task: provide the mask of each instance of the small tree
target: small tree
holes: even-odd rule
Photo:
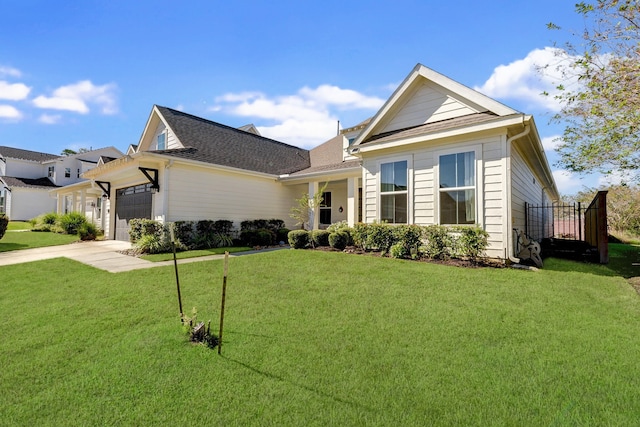
[[[557,150],[561,157],[559,164],[571,171],[581,173],[598,172],[610,174],[616,171],[640,179],[640,47],[640,8],[637,0],[592,0],[576,3],[575,8],[577,13],[584,18],[585,28],[578,36],[582,40],[579,44],[566,43],[557,52],[559,59],[557,69],[565,79],[557,86],[558,92],[555,98],[561,102],[561,110],[553,119],[566,126]],[[559,29],[554,23],[550,23],[548,28]]]
[[[295,200],[295,204],[290,211],[290,217],[296,220],[296,225],[300,225],[302,229],[306,229],[304,225],[308,225],[310,229],[313,228],[313,224],[309,224],[311,216],[315,208],[321,205],[323,201],[323,195],[328,185],[327,181],[312,198],[308,193],[304,193],[301,198]]]

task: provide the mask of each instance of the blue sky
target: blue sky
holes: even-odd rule
[[[0,145],[59,154],[63,149],[114,146],[122,151],[138,142],[153,104],[174,108],[232,126],[254,123],[265,136],[309,148],[335,135],[338,119],[345,128],[372,115],[418,62],[461,83],[474,88],[518,110],[534,115],[561,193],[570,194],[589,186],[606,185],[596,176],[581,178],[558,171],[551,141],[563,128],[548,123],[556,105],[538,94],[553,87],[550,81],[535,73],[535,65],[554,60],[549,46],[568,37],[570,30],[581,30],[584,24],[570,1],[540,0],[534,3],[511,0],[486,2],[387,1],[185,1],[96,1],[4,0],[0,29]],[[562,32],[548,31],[545,25],[551,21],[564,27]]]

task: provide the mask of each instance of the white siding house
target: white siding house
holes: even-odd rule
[[[44,213],[55,211],[57,206],[55,194],[51,195],[50,191],[60,187],[74,184],[83,180],[81,174],[95,167],[100,159],[121,157],[122,153],[113,147],[108,147],[67,156],[62,156],[2,146],[0,150],[0,212],[6,212],[12,220],[27,220]]]
[[[73,194],[73,206],[90,196],[103,199],[101,219],[108,239],[128,239],[128,221],[135,216],[163,221],[221,219],[235,221],[236,228],[242,220],[276,218],[286,220],[288,228],[295,228],[288,212],[305,191],[312,195],[325,185],[325,204],[316,208],[308,226],[318,228],[344,219],[349,223],[383,221],[399,224],[430,224],[478,226],[490,233],[488,255],[499,258],[513,257],[515,253],[514,229],[524,226],[524,202],[536,204],[558,200],[558,193],[532,117],[514,110],[436,72],[418,64],[375,115],[310,151],[262,137],[250,125],[237,129],[165,107],[154,106],[138,144],[130,146],[126,156],[84,172],[86,182],[57,190],[60,210],[60,196]]]

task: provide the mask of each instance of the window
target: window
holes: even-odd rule
[[[408,161],[400,161],[381,164],[380,196],[380,220],[390,223],[407,223],[408,199],[408,188],[407,184],[408,178]]]
[[[65,168],[65,178],[70,178],[71,174],[71,168]]]
[[[82,170],[78,168],[77,171],[77,178],[80,178],[81,171]]]
[[[54,178],[55,167],[53,166],[49,166],[48,169],[48,177],[50,178]]]
[[[163,132],[157,136],[157,150],[165,150],[166,148],[166,134]]]
[[[320,215],[319,219],[320,224],[327,225],[331,225],[331,192],[324,192],[322,196],[323,200],[320,206]]]
[[[5,197],[6,191],[3,187],[3,189],[0,189],[0,213],[4,213],[6,212],[5,201]]]
[[[439,190],[440,224],[474,224],[476,221],[475,152],[471,151],[469,152],[443,155],[439,157]]]

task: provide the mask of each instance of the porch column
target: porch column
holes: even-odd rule
[[[85,217],[86,215],[86,194],[84,190],[81,190],[80,193],[80,211]]]
[[[358,222],[358,217],[359,205],[358,201],[359,179],[358,177],[351,177],[347,179],[347,221],[349,226],[352,227]]]
[[[75,190],[73,193],[72,191],[71,202],[71,208],[70,212],[74,212],[76,210],[77,202],[77,198]]]
[[[318,210],[318,206],[313,206],[310,212],[309,221],[309,225],[310,229],[315,230],[319,229],[319,215],[317,214]],[[310,199],[313,199],[314,195],[318,192],[319,188],[319,182],[309,182],[309,189],[308,193]]]
[[[64,212],[64,203],[66,196],[60,193],[57,193],[57,213],[59,214],[63,214]]]

